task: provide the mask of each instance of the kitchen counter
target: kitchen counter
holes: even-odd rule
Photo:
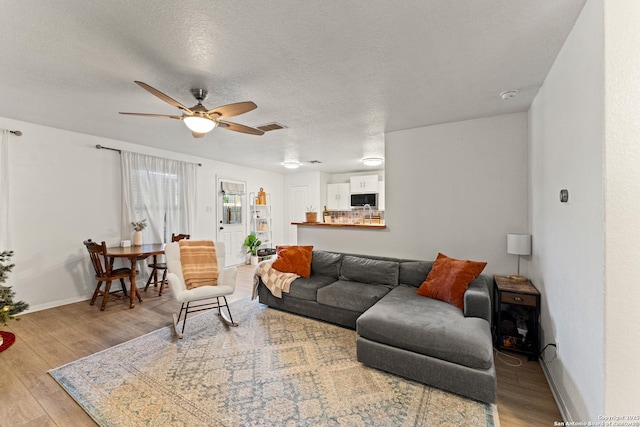
[[[342,223],[330,223],[318,222],[314,223],[306,222],[292,222],[291,225],[303,226],[310,227],[335,227],[350,228],[373,229],[383,229],[387,228],[385,224],[364,224]]]

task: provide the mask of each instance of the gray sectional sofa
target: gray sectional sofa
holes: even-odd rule
[[[290,292],[279,298],[273,296],[260,279],[258,286],[259,301],[268,306],[340,325],[357,331],[357,359],[364,364],[484,402],[496,403],[496,381],[491,332],[491,306],[490,277],[481,275],[471,283],[464,296],[464,311],[445,302],[417,295],[415,291],[423,283],[434,262],[358,255],[313,250],[310,278],[297,278],[291,285]]]

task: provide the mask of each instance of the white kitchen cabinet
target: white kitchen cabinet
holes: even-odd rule
[[[378,175],[365,175],[361,176],[354,176],[350,177],[350,192],[353,194],[374,193],[378,193]]]
[[[350,183],[339,183],[337,184],[327,184],[327,201],[326,205],[328,210],[350,210]]]

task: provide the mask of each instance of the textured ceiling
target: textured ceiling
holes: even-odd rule
[[[318,170],[331,173],[365,170],[359,159],[384,155],[384,132],[527,110],[586,0],[423,0],[394,2],[369,0],[302,2],[298,0],[235,1],[63,0],[57,2],[0,0],[0,116],[285,173],[281,162],[292,159],[304,164],[298,171]],[[173,120],[118,115],[119,111],[171,114],[181,113],[132,83],[141,80],[188,106],[195,105],[190,88],[208,88],[210,97],[203,103],[207,108],[252,99],[259,108],[229,120],[255,127],[275,120],[288,128],[257,137],[217,128],[202,139],[193,139],[183,123]],[[498,93],[517,88],[519,96],[503,102]]]

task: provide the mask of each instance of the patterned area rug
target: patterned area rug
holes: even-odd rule
[[[355,331],[267,308],[256,301],[245,299],[231,305],[233,317],[241,324],[236,328],[225,327],[212,310],[188,320],[184,340],[176,338],[170,326],[55,369],[49,372],[98,424],[105,426],[374,426],[493,426],[499,424],[495,405],[483,404],[364,366],[356,361]]]

